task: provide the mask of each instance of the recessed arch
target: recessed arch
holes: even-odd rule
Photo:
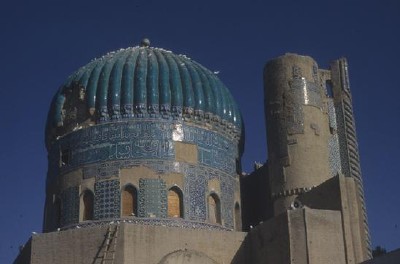
[[[190,250],[184,249],[186,250],[178,250],[170,253],[163,257],[158,263],[159,264],[175,264],[179,263],[192,264],[202,263],[203,264],[219,264],[214,260],[212,259],[204,253],[198,251]]]
[[[138,193],[136,187],[130,184],[128,184],[123,187],[122,192],[122,216],[137,216],[137,195]]]
[[[176,186],[172,186],[168,191],[168,217],[174,217],[183,218],[183,195],[181,190]]]
[[[212,193],[208,196],[207,200],[208,208],[208,219],[210,223],[217,224],[222,224],[221,215],[221,207],[220,200],[217,194],[216,193]]]
[[[82,219],[83,221],[92,220],[94,219],[94,195],[92,191],[87,189],[87,190],[84,191],[82,195],[83,213],[83,217]]]

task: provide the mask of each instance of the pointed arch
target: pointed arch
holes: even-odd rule
[[[122,191],[122,216],[137,216],[137,190],[133,185],[127,184],[129,185],[125,185]]]
[[[211,193],[208,197],[207,201],[208,207],[208,219],[210,223],[217,224],[222,224],[221,215],[221,209],[220,200],[217,194],[215,193]]]
[[[168,190],[168,217],[176,217],[183,218],[183,198],[182,191],[176,186],[173,187]]]
[[[85,190],[83,193],[82,197],[83,211],[83,217],[82,219],[83,221],[92,220],[94,219],[94,196],[93,192],[89,190]]]

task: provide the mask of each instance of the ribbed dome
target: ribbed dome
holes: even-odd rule
[[[138,118],[182,118],[199,122],[210,122],[219,124],[240,133],[242,128],[240,113],[232,95],[216,75],[196,62],[183,55],[177,55],[162,49],[149,47],[146,43],[141,47],[129,48],[110,53],[99,59],[94,60],[71,75],[55,96],[49,112],[46,131],[46,142],[48,147],[57,136],[61,136],[80,127],[105,122],[121,121]]]

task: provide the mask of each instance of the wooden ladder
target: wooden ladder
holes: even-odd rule
[[[119,233],[119,224],[110,224],[107,231],[103,254],[101,263],[104,264],[114,264],[116,250],[118,233]]]

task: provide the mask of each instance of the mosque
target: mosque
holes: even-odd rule
[[[371,258],[370,242],[349,80],[347,60],[343,58],[333,61],[327,69],[320,69],[312,58],[295,54],[286,54],[267,62],[264,72],[265,123],[267,127],[268,161],[264,164],[255,164],[253,173],[246,174],[241,171],[241,158],[244,148],[244,123],[239,108],[229,90],[214,73],[188,57],[150,46],[149,40],[144,39],[140,46],[115,51],[92,61],[69,76],[53,98],[47,119],[45,142],[48,153],[48,169],[44,210],[43,233],[31,236],[14,263],[89,263],[188,264],[258,263],[275,264],[298,263],[361,263]]]

